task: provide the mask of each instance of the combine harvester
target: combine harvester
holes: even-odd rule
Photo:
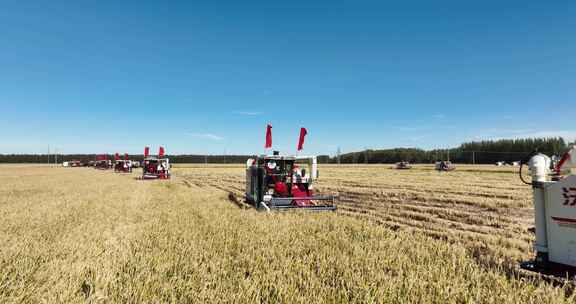
[[[453,164],[449,161],[437,161],[435,164],[435,170],[442,172],[446,172],[453,171],[456,169],[455,165]]]
[[[107,170],[111,168],[112,166],[112,164],[110,160],[108,160],[108,156],[105,154],[101,155],[99,155],[96,157],[96,161],[94,163],[94,168],[96,169],[103,170]]]
[[[576,176],[573,171],[576,167],[576,146],[567,152],[551,173],[551,160],[548,156],[541,154],[534,155],[528,162],[532,177],[532,182],[527,182],[522,175],[522,163],[520,169],[520,177],[524,183],[531,185],[533,189],[533,200],[535,211],[535,232],[536,236],[534,248],[536,255],[535,260],[521,264],[522,268],[528,270],[559,277],[574,279],[576,274]]]
[[[412,167],[408,161],[403,161],[396,163],[395,168],[395,169],[400,170],[407,170],[412,168]]]
[[[82,167],[83,165],[83,163],[77,160],[72,160],[70,161],[66,161],[62,163],[62,166],[65,167]]]
[[[115,157],[114,172],[119,173],[132,173],[132,162],[129,158],[128,154],[124,154],[124,159],[120,159],[120,155],[116,152]]]
[[[142,164],[143,173],[141,178],[145,180],[148,179],[171,179],[171,167],[169,159],[165,157],[165,151],[163,147],[160,147],[158,157],[149,156],[149,147],[145,147],[144,154],[144,160]]]
[[[261,211],[301,209],[317,211],[336,211],[335,201],[337,196],[322,196],[314,194],[313,183],[318,179],[318,165],[316,156],[282,156],[275,150],[272,155],[264,155],[247,160],[246,187],[246,200]],[[268,124],[265,149],[270,149],[272,145],[272,127]],[[304,138],[308,132],[302,127],[297,151],[303,150]]]

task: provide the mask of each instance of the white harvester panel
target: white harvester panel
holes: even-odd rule
[[[552,183],[546,183],[545,188],[546,231],[548,242],[548,249],[549,261],[557,263],[564,264],[576,267],[576,176],[572,175],[560,181]]]

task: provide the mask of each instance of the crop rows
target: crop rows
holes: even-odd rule
[[[470,169],[441,176],[430,170],[393,171],[383,166],[344,167],[322,167],[322,181],[317,185],[320,192],[339,192],[341,199],[337,213],[286,212],[279,214],[258,213],[241,202],[245,175],[242,166],[188,166],[175,167],[172,181],[144,181],[137,179],[137,174],[123,175],[86,168],[0,167],[0,240],[4,246],[0,247],[0,303],[375,303],[573,303],[576,298],[570,286],[557,286],[533,276],[529,277],[510,270],[503,261],[529,256],[530,234],[524,230],[530,226],[530,190],[517,185],[511,173]],[[230,197],[239,199],[232,205]]]
[[[338,194],[340,198],[338,204],[338,214],[363,219],[381,224],[395,230],[403,230],[422,233],[432,237],[463,245],[473,251],[482,250],[484,258],[496,263],[505,261],[510,264],[530,257],[533,237],[529,231],[533,224],[530,188],[525,186],[518,181],[514,169],[505,169],[482,166],[470,166],[451,173],[438,173],[426,167],[417,167],[411,170],[394,170],[386,166],[324,166],[321,171],[321,178],[316,186],[318,192]],[[245,173],[241,167],[217,168],[209,168],[196,167],[178,169],[182,178],[201,187],[209,187],[219,191],[233,192],[238,198],[243,196]]]

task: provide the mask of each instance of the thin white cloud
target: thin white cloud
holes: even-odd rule
[[[510,130],[509,134],[510,133],[515,134],[528,134],[533,133],[536,131],[529,129],[517,129],[515,130]]]
[[[415,131],[427,129],[423,127],[405,126],[393,126],[392,128],[402,131]]]
[[[409,137],[408,139],[413,142],[421,142],[427,137],[423,136],[412,136],[414,137]]]
[[[259,116],[264,114],[263,112],[253,111],[238,111],[234,113],[245,116]]]
[[[216,141],[220,141],[224,139],[223,137],[210,133],[189,133],[187,134],[195,138],[204,139]]]
[[[502,134],[529,134],[534,132],[537,130],[531,129],[525,129],[505,128],[491,128],[487,129],[484,129],[480,131],[482,133],[487,135]]]
[[[452,129],[456,127],[452,125],[443,125],[445,124],[438,125],[430,124],[428,125],[409,125],[403,126],[401,125],[391,126],[391,128],[401,131],[422,131],[429,130],[448,129]]]

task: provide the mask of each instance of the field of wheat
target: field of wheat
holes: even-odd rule
[[[242,166],[179,165],[171,181],[139,181],[135,174],[123,175],[86,168],[51,168],[39,166],[0,166],[0,303],[160,303],[169,302],[190,303],[535,303],[571,303],[575,301],[571,286],[557,286],[517,270],[517,262],[531,257],[532,223],[530,189],[519,183],[513,170],[488,167],[461,167],[455,172],[441,174],[424,165],[405,171],[392,170],[387,166],[322,166],[318,191],[339,193],[339,210],[334,213],[261,213],[241,203],[245,174]],[[230,193],[240,201],[230,200]]]

